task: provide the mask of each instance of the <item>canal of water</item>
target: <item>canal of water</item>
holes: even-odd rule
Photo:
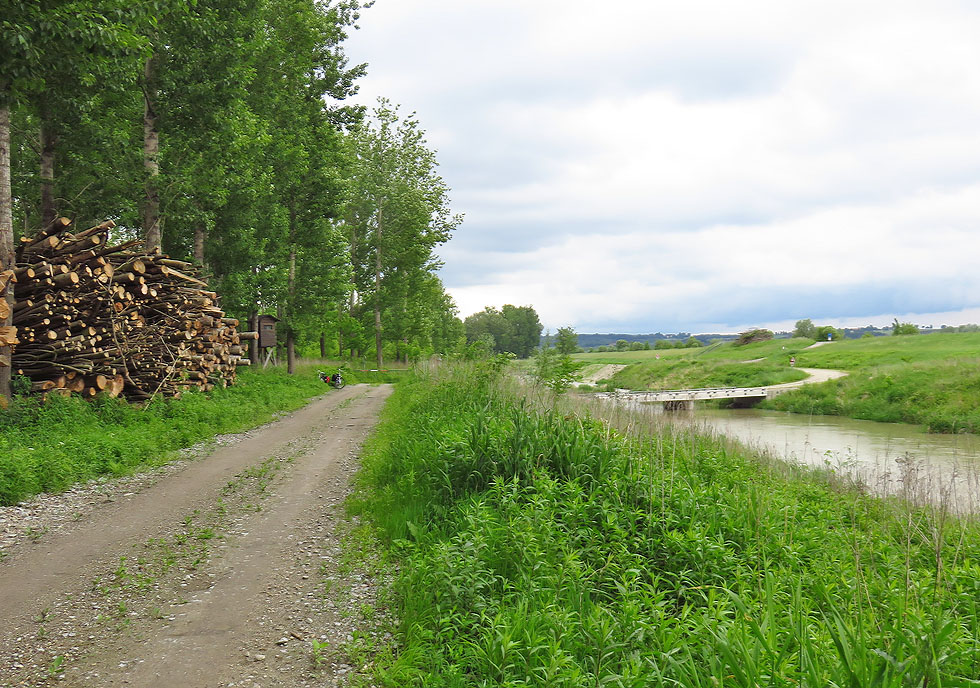
[[[856,478],[876,494],[900,494],[914,501],[946,504],[957,512],[980,512],[980,435],[944,435],[927,433],[917,426],[857,420],[833,416],[814,416],[750,409],[721,410],[697,408],[693,411],[662,412],[659,404],[643,404],[649,411],[672,423],[706,429],[787,461],[820,467]]]

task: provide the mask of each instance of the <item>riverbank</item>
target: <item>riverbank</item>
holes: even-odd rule
[[[764,403],[762,407],[799,413],[844,416],[857,419],[885,422],[901,422],[925,426],[930,432],[980,434],[980,335],[971,332],[883,338],[837,342],[819,349],[802,351],[797,357],[799,365],[826,368],[842,368],[852,373],[845,378],[792,391]]]
[[[707,436],[646,426],[617,408],[617,417],[600,419],[567,406],[550,409],[490,382],[494,377],[473,368],[410,383],[396,391],[366,455],[355,510],[371,520],[396,563],[394,647],[380,649],[373,664],[379,685],[804,685],[964,685],[980,672],[980,602],[973,591],[980,572],[980,531],[975,520],[865,496],[818,473],[760,460]],[[631,428],[629,437],[613,427]]]
[[[848,373],[846,378],[802,386],[763,403],[762,407],[804,414],[836,415],[865,420],[909,423],[923,426],[932,432],[980,432],[980,333],[937,333],[925,335],[880,337],[834,342],[815,347],[813,340],[799,338],[767,341],[739,347],[726,343],[705,349],[586,354],[578,354],[575,359],[589,363],[620,363],[628,366],[601,384],[632,389],[695,387],[719,385],[752,386],[782,383],[790,380],[771,381],[773,375],[786,375],[801,368],[842,370]],[[790,367],[790,358],[795,359],[796,369]]]

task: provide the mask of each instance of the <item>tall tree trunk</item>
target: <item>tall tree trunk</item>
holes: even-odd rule
[[[0,101],[0,272],[14,266],[14,249],[12,217],[11,163],[10,156],[10,109],[8,104]],[[11,368],[12,346],[0,347],[0,396],[5,400],[11,398]],[[14,301],[13,296],[13,283],[8,283],[0,295],[7,303],[6,316],[0,322],[3,326],[11,326]],[[6,95],[0,90],[0,96]]]
[[[287,374],[293,374],[295,370],[295,348],[294,323],[295,309],[294,305],[296,281],[296,246],[295,242],[296,216],[295,206],[291,206],[289,223],[289,258],[287,291],[288,295],[287,302],[288,306],[286,310],[287,320],[287,339],[286,343],[287,353]]]
[[[249,353],[250,362],[252,366],[257,366],[260,361],[261,353],[258,340],[250,340]],[[259,312],[256,310],[250,313],[249,323],[251,331],[259,331]],[[257,274],[258,270],[258,266],[253,266],[252,270],[253,274]]]
[[[379,207],[376,235],[377,244],[376,249],[375,274],[374,319],[377,367],[379,371],[383,369],[382,336],[381,303],[381,283],[382,261],[382,211]]]
[[[287,335],[286,339],[287,359],[287,374],[293,374],[295,370],[295,355],[294,314],[293,301],[295,294],[296,260],[296,253],[294,244],[290,244],[289,258],[288,285],[289,302],[289,306],[287,310]]]
[[[257,338],[249,341],[249,359],[252,366],[257,366],[259,363],[259,347]],[[258,331],[258,313],[253,311],[249,316],[249,329],[252,331]]]
[[[207,230],[203,220],[195,226],[194,233],[193,257],[195,262],[202,267],[206,268],[204,249],[206,240]]]
[[[321,359],[325,359],[327,355],[326,350],[326,337],[324,332],[321,332],[320,337],[320,355]]]
[[[160,249],[162,237],[160,210],[159,171],[159,133],[157,129],[157,115],[155,109],[156,92],[154,80],[154,59],[152,55],[145,62],[144,79],[144,152],[145,192],[143,222],[144,238],[147,252]]]
[[[344,304],[342,301],[338,308],[338,325],[337,334],[338,358],[343,359],[344,341],[344,335],[342,325],[342,320],[344,309]]]
[[[50,120],[51,115],[45,98],[42,97],[40,107],[40,128],[39,132],[40,146],[40,166],[41,202],[40,206],[41,226],[46,228],[56,217],[56,212],[54,194],[54,173],[56,148],[58,137],[53,131]]]

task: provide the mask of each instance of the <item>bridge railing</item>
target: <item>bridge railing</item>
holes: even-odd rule
[[[702,400],[728,398],[763,397],[768,395],[768,388],[759,386],[746,388],[732,387],[716,388],[699,388],[676,390],[619,390],[615,392],[602,394],[603,397],[611,397],[615,396],[647,399],[651,401],[688,400]]]

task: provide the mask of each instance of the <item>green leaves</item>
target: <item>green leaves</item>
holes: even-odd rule
[[[419,322],[442,320],[447,311],[454,317],[455,311],[433,274],[438,265],[434,255],[434,248],[447,240],[462,218],[449,211],[448,188],[438,173],[434,153],[428,147],[415,113],[404,118],[388,100],[380,99],[370,118],[354,129],[351,138],[352,172],[343,222],[350,236],[355,285],[359,300],[353,307],[365,318],[372,317],[378,366],[382,367],[382,349],[385,342],[397,342],[396,354],[403,354],[406,347],[433,349],[437,338],[432,328],[417,328]]]

